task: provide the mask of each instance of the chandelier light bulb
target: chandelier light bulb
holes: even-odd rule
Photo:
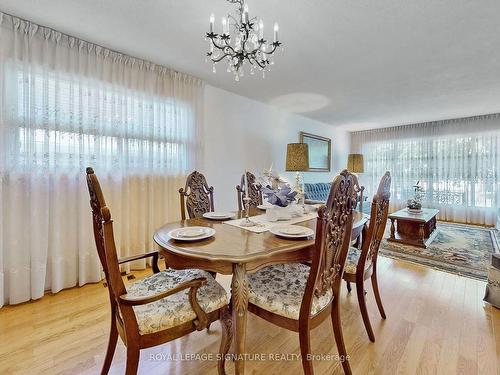
[[[249,20],[248,15],[249,9],[247,4],[244,4],[244,11],[243,13],[245,18],[245,22],[247,22]]]
[[[222,19],[222,28],[223,34],[228,34],[227,29],[227,19],[228,18],[224,17]]]
[[[278,39],[279,26],[277,22],[275,22],[274,27],[274,40],[275,42],[279,40]]]
[[[216,16],[212,13],[210,16],[210,32],[212,33],[214,29],[215,17]]]

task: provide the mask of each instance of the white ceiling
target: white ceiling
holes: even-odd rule
[[[258,76],[245,76],[238,84],[222,66],[213,75],[211,65],[204,61],[207,44],[204,39],[210,13],[215,12],[217,20],[235,7],[223,0],[0,0],[0,10],[125,53],[153,61],[202,78],[212,85],[261,101],[301,113],[305,116],[350,130],[366,129],[392,125],[500,112],[500,1],[496,0],[375,0],[247,0],[251,16],[258,16],[264,19],[269,39],[274,20],[280,23],[280,37],[285,45],[285,53],[278,57],[271,73],[263,80]]]

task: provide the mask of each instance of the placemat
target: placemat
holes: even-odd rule
[[[282,220],[274,222],[268,221],[266,214],[259,215],[248,218],[253,222],[257,223],[259,225],[249,227],[245,227],[240,225],[241,223],[245,221],[245,218],[226,221],[223,223],[244,229],[248,230],[255,233],[262,233],[270,230],[273,226],[280,225],[290,225],[310,220],[317,218],[317,212],[312,212],[299,217],[294,217],[290,220]]]

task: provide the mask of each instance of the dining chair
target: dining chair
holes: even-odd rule
[[[386,320],[386,315],[383,306],[378,286],[377,273],[377,262],[379,246],[384,234],[387,220],[389,204],[391,179],[390,172],[386,172],[380,181],[378,189],[372,201],[370,219],[366,233],[362,239],[361,250],[355,247],[350,247],[343,277],[347,284],[347,288],[349,293],[351,292],[351,282],[356,284],[357,295],[361,313],[366,330],[370,340],[374,343],[375,337],[371,325],[367,309],[364,282],[370,277],[375,298],[381,317]]]
[[[201,217],[205,213],[214,211],[213,191],[214,191],[213,187],[209,187],[204,175],[197,171],[195,171],[188,175],[186,182],[185,187],[179,189],[180,199],[181,216],[182,220],[186,220],[186,209],[188,214],[189,218]]]
[[[351,374],[351,371],[343,338],[339,307],[340,287],[349,245],[352,226],[352,215],[354,204],[353,175],[345,169],[333,182],[326,205],[319,208],[316,229],[316,237],[314,246],[311,267],[300,263],[284,264],[269,266],[248,276],[249,292],[249,311],[278,326],[298,333],[304,373],[308,375],[313,374],[313,366],[311,355],[310,331],[330,316],[332,320],[334,335],[345,374]]]
[[[158,257],[153,253],[122,259],[118,258],[114,239],[113,224],[110,211],[105,202],[99,182],[92,168],[87,168],[87,182],[93,219],[94,237],[98,254],[106,278],[111,309],[111,325],[108,345],[101,374],[108,374],[119,335],[127,349],[126,375],[132,375],[137,373],[141,349],[163,344],[193,332],[203,330],[212,322],[220,319],[223,333],[221,342],[218,369],[219,374],[225,374],[224,361],[232,340],[231,317],[225,290],[208,272],[196,269],[177,270],[169,269],[162,271],[154,269],[154,274],[125,287],[120,271],[120,264],[146,257]]]
[[[261,185],[256,182],[256,178],[254,174],[247,171],[247,181],[249,186],[249,190],[248,195],[250,199],[249,204],[250,207],[256,207],[263,204],[261,189]],[[244,203],[245,192],[246,188],[245,183],[245,174],[242,174],[240,185],[236,186],[238,205],[239,212],[245,209]]]

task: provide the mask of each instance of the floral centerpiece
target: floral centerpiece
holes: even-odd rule
[[[268,202],[274,205],[281,207],[287,207],[291,202],[295,201],[295,197],[298,193],[296,191],[292,191],[291,187],[287,184],[275,189],[270,188],[272,187],[266,186],[261,188],[261,192]]]
[[[295,201],[296,199],[297,192],[292,190],[288,183],[281,179],[281,178],[277,172],[273,171],[272,167],[268,170],[264,171],[262,176],[259,179],[262,186],[261,191],[265,199],[271,204],[275,206],[283,207],[287,207],[290,203]]]
[[[418,182],[413,186],[414,190],[414,197],[408,200],[407,203],[407,207],[410,211],[417,212],[421,212],[422,210],[422,201],[425,195],[425,191],[423,187],[419,185],[420,181],[416,181]]]

